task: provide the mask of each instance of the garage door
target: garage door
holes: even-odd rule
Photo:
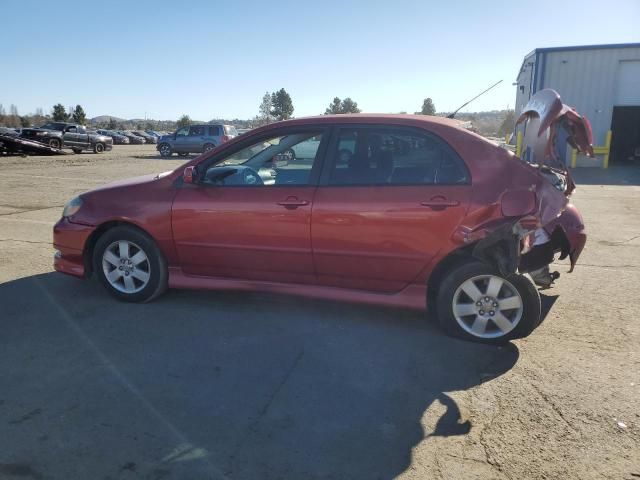
[[[622,61],[619,63],[617,79],[616,105],[640,106],[640,60],[631,60],[629,61]]]

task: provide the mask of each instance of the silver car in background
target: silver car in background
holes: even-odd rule
[[[238,135],[235,127],[231,125],[215,124],[199,124],[182,127],[172,134],[163,136],[158,139],[157,149],[163,157],[169,157],[174,153],[185,156],[191,153],[201,153],[212,149],[230,140]]]

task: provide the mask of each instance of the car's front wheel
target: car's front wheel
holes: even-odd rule
[[[125,226],[120,226],[106,231],[98,240],[94,249],[93,262],[94,270],[107,290],[118,299],[131,302],[148,302],[165,291],[167,286],[167,269],[165,260],[160,251],[151,238],[137,229]]]
[[[105,148],[104,144],[100,143],[96,143],[94,146],[94,153],[99,154],[104,152]]]
[[[60,149],[61,147],[61,142],[59,139],[55,138],[52,138],[48,140],[48,145],[53,148]]]
[[[161,144],[158,149],[162,157],[169,157],[173,154],[171,146],[168,144]]]
[[[478,261],[469,261],[452,269],[443,281],[439,289],[437,299],[437,311],[440,324],[448,334],[465,339],[483,343],[502,344],[512,339],[527,336],[540,323],[541,315],[540,297],[536,288],[527,277],[517,274],[503,276],[494,268]]]

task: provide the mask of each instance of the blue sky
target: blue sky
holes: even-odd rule
[[[0,101],[6,109],[14,103],[23,115],[40,107],[49,112],[53,104],[82,104],[89,117],[101,115],[136,118],[175,119],[185,112],[195,119],[254,117],[264,92],[284,88],[292,95],[296,116],[321,114],[334,96],[353,98],[365,112],[417,112],[426,96],[432,97],[438,111],[450,111],[500,78],[505,82],[464,110],[471,111],[499,109],[514,105],[515,79],[524,55],[537,47],[640,41],[640,0],[524,1],[473,0],[413,1],[343,0],[303,1],[136,1],[68,2],[2,1],[0,84]]]

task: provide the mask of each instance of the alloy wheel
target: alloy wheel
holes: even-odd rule
[[[455,319],[462,329],[475,337],[487,339],[504,336],[516,328],[522,317],[524,309],[522,297],[516,288],[507,280],[497,275],[479,275],[464,281],[457,289],[453,297],[452,308]]]
[[[105,249],[102,259],[102,266],[105,277],[111,286],[120,292],[130,294],[136,293],[144,289],[149,282],[150,276],[150,261],[143,249],[133,242],[126,240],[120,240],[112,243]]]

